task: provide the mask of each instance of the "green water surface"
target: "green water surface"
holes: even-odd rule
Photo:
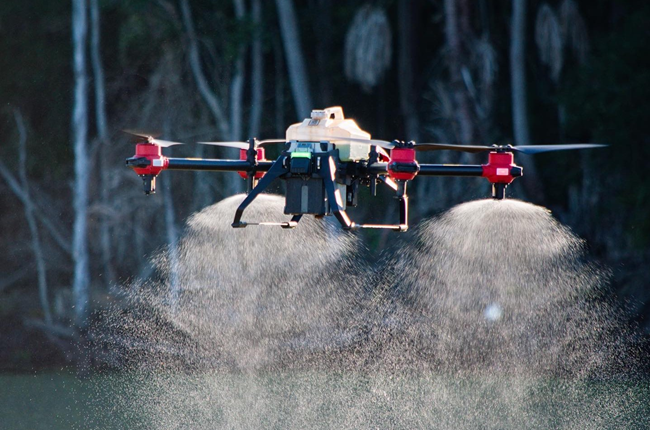
[[[358,373],[294,372],[250,375],[214,372],[197,374],[167,373],[120,373],[100,374],[81,380],[68,372],[0,376],[0,429],[140,429],[375,428],[490,429],[564,428],[569,429],[650,429],[650,384],[649,380],[577,381],[543,378],[501,377],[453,377],[430,374],[410,375],[374,375]]]

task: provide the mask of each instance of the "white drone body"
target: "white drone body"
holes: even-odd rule
[[[360,129],[354,120],[344,118],[343,109],[339,106],[324,109],[312,110],[311,117],[290,126],[286,132],[286,141],[291,143],[289,151],[293,153],[302,152],[316,153],[321,152],[327,152],[333,149],[332,144],[336,144],[340,160],[346,162],[368,159],[370,145],[363,143],[357,143],[343,138],[348,138],[364,140],[370,140],[370,134]]]

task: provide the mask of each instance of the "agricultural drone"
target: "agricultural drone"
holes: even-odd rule
[[[514,152],[533,154],[550,151],[592,148],[604,146],[596,144],[501,146],[455,145],[451,144],[374,140],[351,119],[345,119],[341,107],[331,107],[321,110],[312,110],[310,118],[287,128],[286,139],[259,140],[252,138],[247,142],[198,142],[204,144],[238,148],[240,156],[238,160],[220,159],[173,158],[162,155],[162,148],[180,143],[161,140],[146,134],[129,132],[139,138],[134,156],[126,159],[126,165],[132,168],[143,180],[145,194],[155,193],[155,178],[164,170],[188,170],[238,172],[247,182],[247,196],[236,210],[232,227],[241,228],[251,225],[273,225],[289,228],[296,227],[302,216],[308,214],[319,217],[334,215],[345,231],[365,228],[393,230],[402,232],[408,230],[408,207],[407,184],[418,176],[440,176],[485,177],[492,185],[492,198],[504,200],[506,187],[516,178],[522,176],[523,168],[514,164]],[[394,190],[399,207],[399,222],[395,224],[360,224],[352,221],[346,212],[346,208],[357,206],[359,186],[369,187],[371,195],[375,196],[379,182]],[[287,222],[247,222],[242,220],[245,209],[278,178],[286,181],[285,214],[292,216]],[[488,152],[488,163],[481,165],[419,164],[416,159],[416,151],[451,150],[473,153]],[[284,149],[276,160],[266,160],[264,146],[270,144],[284,144]]]

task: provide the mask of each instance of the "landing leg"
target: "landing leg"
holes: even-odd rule
[[[295,228],[302,217],[302,214],[298,214],[293,216],[290,221],[285,223],[281,223],[281,227],[287,229]]]
[[[335,179],[336,167],[332,157],[329,155],[321,170],[327,194],[328,202],[333,213],[342,226],[344,230],[349,230],[352,228],[352,224],[343,207],[340,191],[335,186]]]
[[[406,188],[407,182],[399,180],[397,183],[397,195],[396,197],[400,206],[399,209],[400,216],[399,227],[399,231],[408,231],[408,197],[406,193]]]
[[[232,223],[232,227],[237,228],[241,228],[246,227],[246,223],[240,221],[244,211],[250,203],[274,181],[277,178],[282,175],[287,173],[289,171],[284,167],[284,163],[287,157],[286,155],[282,155],[277,159],[269,170],[259,181],[256,187],[251,190],[236,211],[234,222]]]

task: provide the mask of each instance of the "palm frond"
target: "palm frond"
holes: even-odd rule
[[[549,67],[551,72],[551,76],[554,82],[558,82],[563,65],[563,43],[560,23],[556,15],[550,6],[546,2],[540,6],[537,14],[535,28],[535,39],[541,62]]]
[[[573,53],[577,61],[581,64],[585,62],[587,57],[590,45],[586,24],[578,8],[577,3],[573,0],[564,0],[560,6],[559,14],[560,16],[560,25],[564,43]]]
[[[497,52],[487,38],[484,36],[479,38],[473,43],[471,55],[471,61],[473,68],[477,71],[481,87],[486,88],[490,88],[496,79],[498,71],[498,63]]]
[[[361,84],[364,90],[368,91],[378,83],[390,64],[392,53],[392,36],[386,15],[383,9],[366,4],[357,12],[351,24],[346,36],[344,52],[344,66],[346,77],[350,80]]]

